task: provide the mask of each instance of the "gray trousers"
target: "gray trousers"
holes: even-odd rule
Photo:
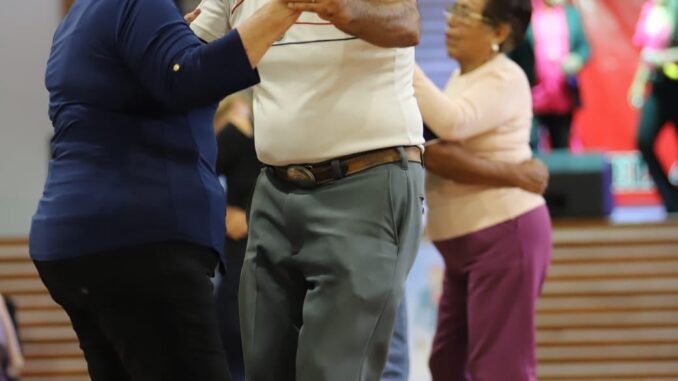
[[[405,280],[417,253],[421,230],[424,170],[420,164],[403,162],[383,165],[310,190],[296,187],[276,178],[270,169],[263,169],[256,185],[249,214],[250,226],[248,246],[241,275],[240,296],[240,316],[247,381],[379,381],[384,370],[397,309],[403,294]]]

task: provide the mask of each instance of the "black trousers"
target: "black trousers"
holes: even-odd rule
[[[245,379],[244,363],[240,328],[238,296],[239,292],[240,275],[247,246],[247,238],[239,240],[233,240],[226,237],[224,252],[226,256],[226,270],[217,288],[215,296],[217,317],[221,339],[228,362],[234,381],[241,381]]]
[[[224,353],[219,338],[210,278],[213,274],[218,258],[211,249],[185,242],[167,242],[127,248],[70,259],[35,263],[41,277],[53,299],[63,307],[69,316],[85,356],[92,381],[222,381],[231,379]]]
[[[665,80],[654,84],[651,92],[642,108],[640,124],[638,131],[637,142],[638,147],[647,165],[650,174],[660,194],[665,207],[668,212],[678,212],[678,189],[670,183],[668,176],[662,167],[654,148],[659,134],[666,122],[671,122],[678,133],[678,81]]]
[[[535,115],[537,122],[537,124],[545,126],[549,132],[550,140],[552,149],[567,149],[569,146],[570,134],[573,117],[572,112],[567,114],[543,114]]]

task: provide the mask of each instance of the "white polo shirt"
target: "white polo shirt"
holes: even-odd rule
[[[414,95],[413,84],[414,48],[380,48],[342,32],[313,13],[304,13],[297,22],[267,53],[258,66],[262,82],[254,88],[255,143],[259,160],[270,165],[281,165],[319,162],[342,156],[391,146],[423,144],[422,121]],[[199,37],[209,42],[222,36],[265,4],[269,0],[202,0],[200,16],[190,25]]]

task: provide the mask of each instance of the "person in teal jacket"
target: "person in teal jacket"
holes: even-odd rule
[[[539,126],[547,127],[552,149],[568,148],[570,137],[570,129],[574,111],[581,106],[577,76],[590,58],[591,52],[579,11],[571,4],[563,0],[533,0],[533,12],[532,21],[525,40],[510,55],[525,71],[532,87],[535,118],[531,139],[532,149],[538,149]]]

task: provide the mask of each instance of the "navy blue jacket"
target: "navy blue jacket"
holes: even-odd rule
[[[56,31],[46,73],[46,85],[50,95],[49,113],[55,132],[51,145],[52,153],[44,193],[33,218],[30,236],[30,254],[35,260],[57,260],[140,244],[176,240],[192,242],[212,248],[219,253],[223,250],[225,201],[223,191],[215,174],[216,144],[212,126],[216,103],[226,95],[255,84],[259,81],[257,72],[251,68],[239,35],[235,30],[223,38],[210,44],[202,44],[185,23],[172,0],[78,0]]]

